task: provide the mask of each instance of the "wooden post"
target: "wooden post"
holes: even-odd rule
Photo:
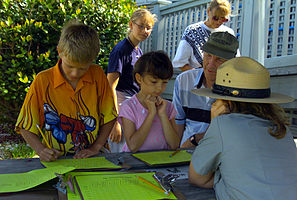
[[[262,64],[264,64],[265,38],[265,33],[267,33],[266,27],[264,22],[265,22],[265,0],[243,0],[243,29],[241,39],[241,56],[248,56],[256,60]]]

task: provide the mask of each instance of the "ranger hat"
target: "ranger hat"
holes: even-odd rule
[[[288,103],[294,101],[294,98],[289,96],[277,93],[272,93],[270,90],[270,75],[267,69],[262,65],[256,61],[248,57],[236,57],[225,62],[218,68],[215,83],[212,88],[207,88],[195,89],[190,92],[202,96],[206,96],[217,99],[246,102],[257,103]]]
[[[239,43],[236,37],[235,37],[231,34],[227,32],[213,32],[210,36],[207,42],[202,46],[202,50],[210,54],[212,54],[221,58],[227,59],[228,60],[235,57],[237,50],[239,46]]]

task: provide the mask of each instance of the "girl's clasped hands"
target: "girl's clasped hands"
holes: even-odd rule
[[[157,96],[147,95],[144,102],[146,103],[146,106],[148,110],[148,112],[154,114],[158,114],[160,118],[162,115],[167,117],[166,111],[167,101],[166,101],[159,96]]]

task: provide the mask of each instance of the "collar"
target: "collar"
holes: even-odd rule
[[[203,81],[205,78],[203,71],[203,69],[201,69],[198,74],[194,83],[194,87],[199,89],[200,88],[203,86]]]
[[[140,42],[135,46],[129,36],[127,36],[126,39],[130,45],[134,50],[138,50],[139,48],[139,46],[138,46]]]
[[[135,46],[129,37],[128,35],[126,38],[132,47],[135,48]]]
[[[57,63],[54,67],[53,70],[53,75],[54,79],[53,80],[54,84],[54,88],[56,88],[65,83],[69,84],[62,74],[60,70],[59,66],[62,62],[62,60],[60,58]],[[80,79],[78,83],[77,88],[80,88],[85,82],[90,83],[94,82],[93,81],[92,73],[90,69],[91,67],[92,69],[92,64],[89,69]]]
[[[62,61],[60,58],[55,66],[54,65],[53,71],[53,75],[54,79],[53,80],[54,84],[54,88],[56,88],[64,83],[66,83],[67,82],[65,78],[63,76],[59,68],[59,66],[62,62]]]

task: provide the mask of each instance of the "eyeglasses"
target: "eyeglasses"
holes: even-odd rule
[[[146,29],[148,31],[152,31],[153,27],[149,26],[145,26],[137,24],[138,23],[132,22],[136,25],[137,25],[140,30],[142,30]]]
[[[221,20],[223,23],[227,23],[229,20],[230,19],[222,17],[214,16],[211,18],[215,21]]]

